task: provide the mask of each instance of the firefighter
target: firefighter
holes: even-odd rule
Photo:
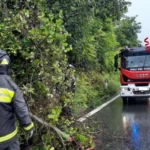
[[[65,89],[69,92],[75,93],[76,81],[76,79],[74,75],[75,67],[71,64],[70,63],[67,67],[66,73],[65,74],[65,78],[64,82],[66,82],[67,89]]]
[[[15,118],[15,116],[18,120],[20,124],[28,134],[29,137],[31,137],[33,133],[33,127],[34,127],[33,123],[30,118],[28,109],[22,94],[17,85],[13,82],[8,73],[9,71],[10,58],[9,57],[4,51],[0,50],[0,150],[20,150],[20,146],[17,135],[17,129],[15,123],[16,123]]]
[[[74,77],[75,67],[71,64],[70,63],[67,67],[67,71],[66,69],[65,74],[64,83],[65,89],[64,93],[61,94],[65,94],[62,96],[67,96],[68,94],[69,93],[73,95],[75,94],[76,80],[75,75]],[[72,101],[70,99],[70,102],[67,102],[67,106],[64,102],[62,105],[63,105],[62,109],[61,116],[71,116],[72,114],[70,106],[72,105]],[[63,100],[62,101],[63,103]]]

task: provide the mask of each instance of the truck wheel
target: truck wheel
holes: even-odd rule
[[[127,104],[128,102],[128,98],[122,97],[123,103],[123,104]]]

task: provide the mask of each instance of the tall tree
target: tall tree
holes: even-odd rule
[[[107,30],[105,25],[111,23],[109,24],[113,23],[108,21],[109,20],[115,21],[120,19],[127,10],[127,8],[131,3],[127,1],[123,0],[111,0],[113,1],[107,0],[81,0],[83,1],[77,0],[72,1],[68,0],[63,1],[61,0],[57,0],[53,1],[47,0],[47,2],[49,5],[50,10],[57,14],[58,10],[63,10],[64,17],[63,19],[66,30],[72,35],[68,38],[68,43],[72,45],[73,47],[72,51],[68,52],[69,62],[75,64],[75,66],[85,68],[87,69],[92,68],[94,69],[97,65],[99,62],[101,66],[102,64],[102,57],[107,48],[104,45],[106,39],[107,42],[107,38],[102,38],[104,37],[104,33]],[[97,33],[99,36],[99,38],[97,38]],[[100,42],[96,41],[99,40]],[[109,28],[108,31],[109,33]]]
[[[137,34],[140,33],[141,27],[141,23],[136,21],[136,18],[137,16],[133,17],[127,17],[123,18],[120,22],[119,20],[117,27],[116,25],[116,31],[117,39],[120,44],[120,46],[127,46],[131,47],[134,46],[138,46],[139,43]]]

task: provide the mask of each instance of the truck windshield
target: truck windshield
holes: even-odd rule
[[[123,68],[130,70],[150,70],[150,53],[144,52],[129,52],[125,54],[121,57],[121,62],[123,63],[121,63]]]

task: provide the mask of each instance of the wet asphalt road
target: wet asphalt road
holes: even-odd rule
[[[119,98],[104,108],[88,120],[85,123],[96,128],[94,133],[96,143],[96,147],[95,150],[150,150],[150,100],[148,99],[139,99],[134,103],[123,105],[121,98]]]

